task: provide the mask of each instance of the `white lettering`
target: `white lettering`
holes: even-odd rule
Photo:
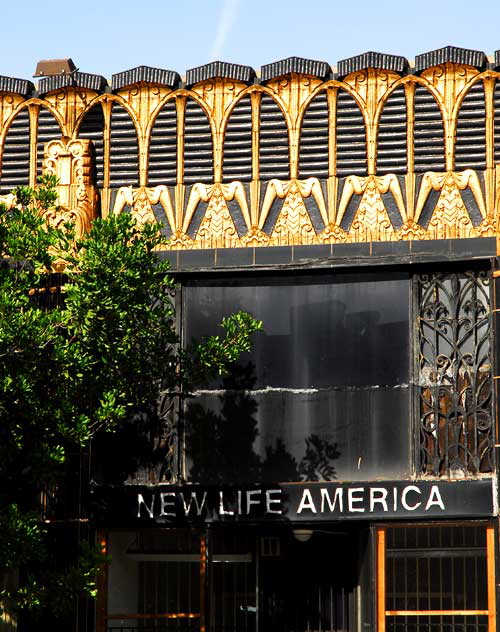
[[[302,496],[297,512],[299,514],[305,509],[309,509],[313,513],[317,513],[317,511],[312,498],[311,493],[307,488],[303,492]]]
[[[417,509],[421,504],[421,502],[417,502],[417,503],[413,505],[409,505],[407,502],[407,496],[410,491],[412,491],[420,495],[421,495],[421,491],[418,487],[410,485],[411,486],[406,486],[403,490],[401,498],[401,502],[405,510],[413,511]]]
[[[248,490],[246,493],[246,506],[247,504],[246,510],[247,516],[250,512],[251,506],[254,505],[259,505],[260,503],[260,499],[252,499],[252,496],[261,494],[261,490],[260,489],[258,490]]]
[[[138,495],[138,509],[137,518],[140,518],[141,510],[141,505],[144,505],[145,508],[148,513],[150,518],[154,517],[153,511],[155,498],[155,494],[152,494],[151,505],[152,506],[148,507],[144,499],[143,495],[140,492]]]
[[[220,503],[219,507],[219,511],[220,515],[234,515],[234,511],[230,510],[225,510],[224,507],[224,495],[223,491],[219,491]]]
[[[183,505],[185,515],[187,516],[190,512],[194,500],[196,508],[197,516],[201,515],[205,502],[206,502],[207,492],[203,492],[203,497],[200,506],[197,496],[197,492],[191,493],[191,497],[188,504],[186,501],[182,491],[180,494]]]
[[[348,506],[349,512],[363,512],[366,510],[361,507],[354,507],[354,504],[357,503],[363,502],[363,498],[364,488],[360,487],[361,488],[348,488]],[[354,495],[359,492],[362,494],[360,497]]]
[[[241,490],[238,490],[237,494],[238,506],[238,515],[242,515],[242,494]]]
[[[395,513],[397,510],[397,497],[398,489],[395,487],[393,487],[393,509]]]
[[[369,511],[372,512],[374,511],[375,504],[379,504],[382,506],[382,510],[386,512],[388,511],[387,501],[386,501],[388,493],[387,489],[381,488],[370,488],[370,507]]]
[[[325,502],[327,503],[329,508],[330,512],[334,511],[338,501],[339,507],[339,511],[343,512],[343,488],[336,488],[334,494],[333,503],[327,489],[325,488],[321,488],[321,513],[324,513],[325,509]]]
[[[433,484],[425,509],[426,512],[431,506],[436,505],[440,507],[444,512],[445,507],[441,496],[438,487]]]
[[[160,495],[161,506],[160,507],[160,516],[167,516],[174,517],[176,516],[175,509],[175,492],[169,492],[163,493],[163,491]],[[168,508],[173,508],[175,511],[164,511]]]
[[[281,514],[282,512],[281,506],[277,509],[272,509],[270,506],[276,504],[281,505],[281,498],[282,489],[275,489],[273,490],[266,490],[266,513],[275,514]],[[272,498],[271,495],[273,494],[278,494],[280,497],[278,498]]]

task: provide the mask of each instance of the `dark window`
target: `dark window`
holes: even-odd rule
[[[185,340],[217,332],[216,325],[224,316],[238,310],[248,311],[264,322],[264,330],[256,334],[253,349],[234,369],[230,376],[199,394],[187,407],[189,472],[190,479],[208,482],[270,480],[366,479],[372,477],[406,475],[409,470],[409,277],[395,274],[390,276],[348,275],[328,278],[294,277],[287,280],[270,278],[257,282],[229,280],[189,284],[184,290]]]

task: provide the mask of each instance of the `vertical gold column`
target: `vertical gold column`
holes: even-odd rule
[[[252,129],[252,178],[250,186],[250,209],[251,223],[252,227],[258,226],[259,220],[260,183],[260,166],[259,162],[260,142],[260,113],[261,91],[255,91],[251,93],[251,107]]]
[[[149,152],[149,144],[150,134],[148,131],[148,124],[150,120],[153,107],[152,100],[152,94],[153,88],[142,83],[139,88],[139,101],[138,112],[136,111],[138,123],[139,165],[139,186],[143,187],[147,187]]]
[[[206,609],[206,594],[207,574],[208,560],[207,539],[207,535],[200,536],[200,632],[206,632],[206,617],[205,613]]]
[[[104,123],[103,128],[103,192],[101,198],[101,212],[103,217],[107,217],[111,211],[110,204],[110,145],[111,123],[111,118],[112,100],[107,98],[101,102],[103,113],[103,119]]]
[[[186,96],[180,96],[176,99],[177,119],[177,183],[175,191],[175,206],[176,230],[181,230],[183,221],[183,215],[185,188],[184,181],[184,144],[185,124]]]
[[[487,565],[488,599],[488,632],[496,632],[496,592],[495,569],[495,532],[493,526],[489,525],[486,530],[487,544]]]
[[[37,169],[37,145],[38,123],[38,116],[40,108],[38,105],[32,104],[28,106],[29,110],[30,134],[30,151],[29,174],[29,186],[33,187],[36,185]]]
[[[139,186],[143,187],[147,186],[148,168],[148,155],[149,157],[148,137],[144,127],[141,125],[137,131],[138,132],[139,158]]]
[[[416,84],[413,82],[407,82],[404,87],[405,90],[407,119],[407,172],[405,176],[407,217],[411,220],[414,216],[415,206],[415,191],[416,181],[414,170],[414,132],[415,120],[414,105]]]
[[[366,138],[367,164],[368,175],[374,175],[376,171],[377,143],[377,124],[375,119],[377,108],[377,87],[377,71],[372,68],[368,68],[367,73],[367,85],[366,108],[362,109],[362,113],[365,120]]]
[[[494,95],[495,79],[492,77],[486,77],[483,81],[484,85],[485,105],[486,159],[485,188],[486,194],[486,208],[487,216],[492,218],[494,214],[495,196],[495,175],[494,152]]]
[[[209,120],[212,130],[213,143],[214,183],[220,183],[222,179],[223,145],[224,134],[223,125],[224,116],[225,94],[227,87],[223,79],[215,79],[213,86],[215,93],[215,97],[213,101],[213,109],[211,115],[209,115]]]
[[[288,134],[289,138],[289,150],[290,172],[290,179],[298,179],[299,161],[299,149],[301,125],[299,120],[300,106],[300,77],[292,73],[290,80],[290,90],[288,106],[289,124]]]
[[[446,171],[454,171],[455,159],[454,153],[455,147],[456,125],[456,117],[452,117],[456,100],[456,85],[455,68],[453,64],[446,62],[445,67],[444,98],[443,104],[445,112],[444,121],[445,145],[445,151]]]
[[[377,632],[385,632],[386,628],[386,572],[385,568],[386,552],[386,532],[385,528],[378,528],[376,534],[377,582]]]
[[[338,180],[336,176],[336,157],[337,153],[336,140],[337,95],[339,90],[335,87],[330,87],[326,90],[328,109],[328,175],[327,187],[328,203],[328,215],[329,223],[333,224],[335,222],[337,203],[337,198]]]

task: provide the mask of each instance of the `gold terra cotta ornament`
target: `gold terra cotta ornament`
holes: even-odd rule
[[[74,224],[77,238],[89,230],[92,220],[96,217],[97,205],[97,192],[92,181],[92,173],[93,167],[91,149],[91,141],[84,139],[67,140],[54,140],[47,143],[44,149],[43,173],[56,176],[58,183],[56,188],[58,196],[58,205],[54,208],[47,210],[42,215],[47,224],[58,228],[67,223]]]
[[[471,66],[449,62],[424,70],[420,75],[401,76],[390,71],[369,68],[349,75],[341,82],[292,73],[263,85],[251,85],[220,78],[200,82],[189,89],[176,89],[143,82],[118,90],[116,94],[99,94],[83,88],[67,87],[48,94],[44,99],[0,93],[0,144],[2,148],[10,124],[22,108],[28,108],[31,123],[30,154],[30,185],[35,186],[37,145],[36,131],[40,108],[47,107],[60,125],[62,137],[45,144],[44,171],[59,176],[59,209],[47,213],[47,220],[54,224],[73,218],[79,232],[87,230],[94,216],[129,211],[141,222],[154,220],[153,206],[161,205],[172,234],[167,249],[214,248],[479,237],[497,235],[500,198],[500,166],[494,163],[494,92],[500,73],[493,70],[481,71]],[[458,115],[465,95],[478,81],[484,84],[486,120],[486,168],[481,177],[475,170],[455,171],[455,143]],[[367,176],[349,175],[341,181],[336,172],[335,106],[338,90],[347,91],[357,103],[365,121]],[[444,131],[445,171],[427,172],[417,178],[414,168],[414,94],[419,84],[432,93],[441,111]],[[377,144],[380,116],[389,96],[400,87],[404,89],[407,107],[407,172],[402,179],[393,174],[377,175]],[[280,107],[288,128],[290,179],[261,181],[259,171],[259,105],[263,94],[269,95]],[[299,150],[302,119],[312,99],[324,90],[329,106],[329,177],[322,183],[317,177],[299,179]],[[188,188],[184,181],[184,124],[187,99],[194,99],[208,116],[213,142],[213,183],[196,183]],[[115,102],[127,110],[136,128],[138,144],[139,187],[120,187],[112,200],[110,182],[111,108]],[[252,110],[252,181],[246,186],[239,181],[223,182],[224,142],[227,123],[236,104],[249,94]],[[177,119],[177,185],[148,187],[149,148],[152,129],[159,111],[172,99],[175,104]],[[104,148],[103,185],[97,192],[92,180],[92,157],[90,141],[78,138],[79,127],[86,113],[99,102],[102,106],[104,120],[103,143]],[[465,190],[474,200],[481,218],[473,222],[462,195]],[[306,205],[309,200],[315,203],[323,227],[315,226]],[[398,221],[394,223],[383,199],[389,192],[394,200]],[[353,217],[348,226],[342,221],[353,196],[358,196]],[[424,225],[421,217],[432,192],[439,193]],[[273,218],[270,209],[277,204],[280,208]],[[197,215],[197,231],[190,230]]]

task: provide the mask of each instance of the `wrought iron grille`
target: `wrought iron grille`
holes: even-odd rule
[[[493,412],[492,391],[490,279],[485,270],[418,275],[419,302],[418,325],[418,379],[420,398],[419,451],[418,466],[421,474],[434,475],[465,476],[491,472],[493,468]]]

